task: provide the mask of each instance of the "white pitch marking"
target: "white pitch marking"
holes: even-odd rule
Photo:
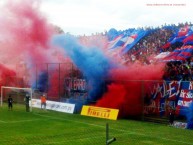
[[[60,120],[64,120],[74,122],[88,125],[101,127],[104,128],[106,128],[104,126],[100,125],[93,124],[84,122],[76,121],[68,119],[61,118],[49,116],[47,115],[43,115],[35,113],[34,114],[36,115],[49,118]],[[142,136],[146,136],[149,137],[149,135],[144,134],[136,132],[132,132],[127,130],[118,129],[112,128],[110,129],[116,130],[122,132],[124,132],[124,135],[126,133],[130,134],[134,134]],[[192,143],[180,141],[179,140],[175,140],[161,137],[154,137],[156,138],[164,140],[166,140],[174,142],[181,143],[189,145],[192,145]]]
[[[18,123],[27,122],[31,122],[41,120],[43,119],[32,119],[30,120],[26,120],[12,121],[6,121],[8,122],[0,120],[0,123],[8,123],[6,124],[13,123]]]
[[[0,120],[0,123],[8,123],[6,121]]]

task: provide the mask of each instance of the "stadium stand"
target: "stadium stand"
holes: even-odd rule
[[[161,60],[168,62],[165,68],[165,73],[163,77],[164,80],[180,80],[189,81],[193,79],[193,64],[191,55],[192,53],[192,44],[193,39],[192,38],[193,33],[192,30],[192,26],[193,26],[191,22],[186,22],[184,23],[178,23],[177,25],[173,24],[169,25],[165,24],[160,27],[154,28],[146,27],[148,28],[131,28],[124,30],[120,30],[118,31],[112,28],[109,32],[99,33],[94,34],[90,36],[79,36],[79,39],[82,44],[88,45],[91,47],[97,47],[105,49],[112,49],[121,59],[120,63],[127,65],[127,64],[137,62],[146,65],[156,62],[155,57],[156,56],[162,53],[167,52],[168,55],[161,58]],[[128,40],[124,39],[127,36],[131,36],[134,34],[140,34],[140,31],[149,31],[145,34],[139,40],[135,42],[133,46],[126,51],[126,53],[122,53],[117,49],[121,48],[121,50],[126,49],[126,45]],[[184,48],[187,45],[191,47],[191,51],[183,58],[170,58],[170,55],[173,55],[174,52],[180,48]],[[105,46],[106,42],[110,43],[116,41],[111,46]]]

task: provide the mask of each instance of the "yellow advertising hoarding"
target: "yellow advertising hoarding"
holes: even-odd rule
[[[119,110],[118,109],[102,108],[103,107],[88,106],[84,105],[82,108],[81,115],[96,117],[100,118],[104,118],[113,120],[117,120]]]

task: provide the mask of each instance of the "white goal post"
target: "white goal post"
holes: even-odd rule
[[[3,103],[3,95],[4,89],[18,90],[22,90],[28,92],[30,96],[30,99],[32,100],[32,89],[30,88],[23,88],[15,87],[1,86],[1,99],[0,97],[1,105],[2,107]],[[32,108],[32,104],[30,105]],[[32,101],[29,101],[31,102],[32,103]]]

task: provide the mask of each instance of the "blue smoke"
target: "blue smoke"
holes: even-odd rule
[[[193,129],[193,102],[191,102],[186,114],[187,120],[187,128],[189,129]]]
[[[117,30],[113,28],[111,28],[107,33],[108,40],[111,41],[116,38],[119,34]]]
[[[79,44],[75,37],[74,37],[70,35],[58,35],[53,38],[53,44],[62,47],[70,58],[71,58],[74,64],[76,65],[86,78],[88,82],[89,90],[89,101],[95,101],[100,98],[106,89],[106,81],[103,79],[108,77],[108,73],[111,67],[110,62],[104,55],[102,51],[100,49],[96,48],[87,48]]]
[[[33,88],[35,88],[39,90],[41,92],[46,92],[48,88],[47,89],[48,85],[48,76],[47,72],[42,72],[38,77],[37,82],[34,82],[33,84]]]

